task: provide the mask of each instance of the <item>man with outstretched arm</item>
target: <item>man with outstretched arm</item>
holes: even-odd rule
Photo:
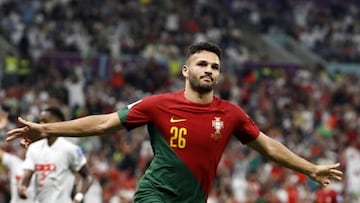
[[[214,96],[214,89],[220,79],[221,49],[215,44],[208,42],[200,42],[190,46],[187,52],[185,63],[182,67],[182,73],[185,79],[185,90],[149,96],[113,113],[98,115],[92,115],[70,121],[40,124],[18,118],[24,126],[7,132],[7,142],[20,137],[25,145],[47,137],[68,136],[76,136],[80,137],[109,134],[117,130],[125,129],[130,130],[139,126],[147,125],[154,154],[154,158],[138,185],[133,202],[150,203],[163,203],[206,202],[215,177],[217,167],[223,152],[231,137],[235,136],[241,143],[257,151],[271,160],[283,166],[305,174],[325,188],[333,180],[342,180],[343,173],[338,168],[340,163],[325,165],[316,165],[295,154],[282,144],[263,133],[245,112],[241,107]]]

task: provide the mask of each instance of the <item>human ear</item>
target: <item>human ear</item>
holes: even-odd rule
[[[185,78],[188,77],[188,73],[189,67],[187,65],[183,65],[182,68],[182,73]]]

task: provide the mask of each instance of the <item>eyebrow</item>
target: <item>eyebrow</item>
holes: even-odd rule
[[[218,63],[211,63],[206,60],[200,60],[196,62],[196,64],[203,63],[207,63],[208,64],[220,66],[220,64]]]
[[[205,60],[199,60],[201,61],[197,61],[196,64],[203,64],[204,63],[212,65],[210,66],[213,67],[220,68],[220,64],[218,63],[211,63]]]

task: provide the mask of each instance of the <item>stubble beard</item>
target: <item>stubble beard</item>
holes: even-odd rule
[[[216,83],[212,82],[209,84],[201,84],[200,79],[199,79],[194,76],[190,75],[189,80],[190,87],[194,90],[200,94],[205,94],[210,92],[214,90],[215,86],[215,84]]]

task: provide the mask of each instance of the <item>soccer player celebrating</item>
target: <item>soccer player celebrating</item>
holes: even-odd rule
[[[185,63],[182,67],[182,73],[185,78],[185,89],[180,91],[149,96],[113,113],[98,115],[93,115],[69,121],[52,123],[39,124],[18,118],[24,126],[7,132],[7,140],[10,141],[21,137],[23,143],[28,144],[45,137],[70,136],[87,136],[107,134],[124,128],[130,130],[139,126],[147,125],[154,154],[154,158],[138,185],[133,202],[169,203],[200,202],[205,203],[215,177],[217,166],[224,150],[231,137],[235,136],[241,143],[257,151],[271,160],[283,166],[305,174],[324,187],[330,184],[332,179],[341,180],[343,173],[337,169],[340,164],[316,165],[296,155],[283,145],[260,131],[257,126],[245,112],[238,106],[214,96],[214,88],[219,81],[220,71],[221,49],[214,44],[207,42],[200,42],[189,47]]]

